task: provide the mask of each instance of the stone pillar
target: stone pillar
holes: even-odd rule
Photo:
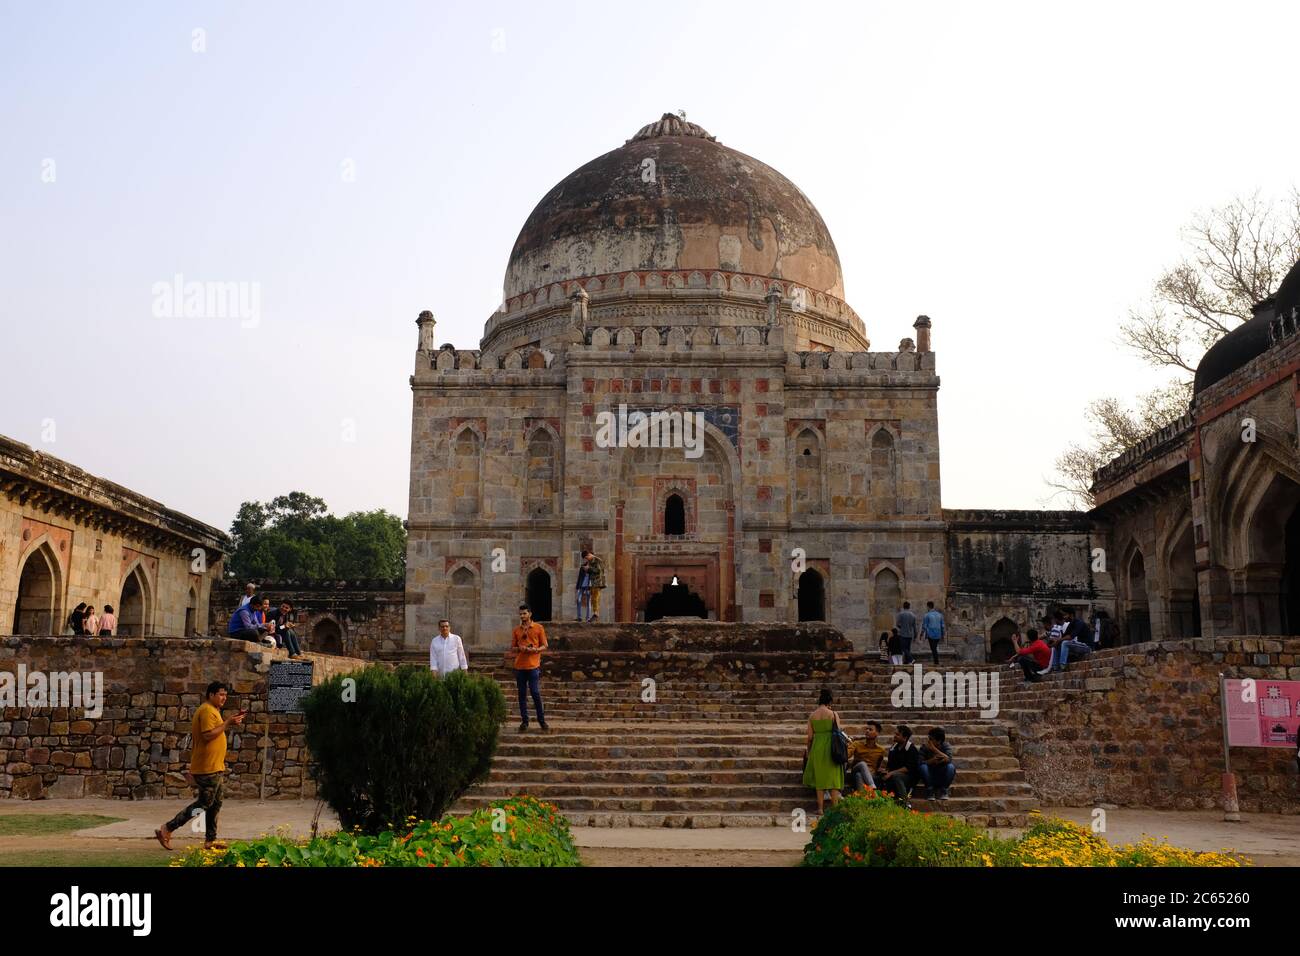
[[[778,325],[779,309],[781,301],[781,293],[777,285],[774,282],[770,287],[764,298],[767,305],[767,324],[769,328],[776,328]]]
[[[1241,633],[1236,627],[1231,577],[1225,567],[1213,565],[1198,570],[1198,590],[1201,603],[1202,627],[1202,637],[1220,637]]]
[[[931,319],[927,316],[921,315],[917,317],[913,327],[916,331],[916,345],[918,353],[927,353],[931,351]]]
[[[427,310],[421,312],[416,321],[419,332],[418,348],[416,358],[416,371],[429,367],[432,360],[432,354],[435,350],[434,341],[434,333],[436,321],[432,312]]]

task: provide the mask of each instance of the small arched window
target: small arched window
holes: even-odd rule
[[[665,504],[664,521],[664,535],[684,535],[686,531],[685,502],[679,494],[670,494]]]

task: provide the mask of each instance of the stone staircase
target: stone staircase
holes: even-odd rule
[[[1001,708],[997,717],[983,717],[975,707],[942,710],[892,707],[890,676],[895,668],[835,646],[823,652],[704,651],[686,641],[687,650],[662,650],[662,642],[649,642],[652,649],[557,651],[544,658],[542,692],[551,732],[543,735],[534,721],[528,733],[519,733],[514,676],[500,653],[471,652],[471,669],[497,678],[510,708],[489,779],[466,794],[453,809],[463,812],[521,792],[554,802],[576,825],[661,827],[790,826],[800,812],[815,818],[816,796],[801,783],[806,721],[822,688],[830,688],[845,731],[860,736],[868,718],[882,721],[888,739],[898,723],[909,723],[919,744],[931,726],[944,726],[959,771],[948,801],[929,801],[923,786],[913,794],[917,810],[950,814],[981,826],[1024,826],[1037,803],[1013,749],[1010,733],[1023,712],[1041,713],[1045,684],[1023,685],[1017,672],[989,665],[943,664],[940,669],[999,671]]]

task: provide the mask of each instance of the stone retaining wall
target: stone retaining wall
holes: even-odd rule
[[[1048,697],[1044,711],[1002,712],[1019,723],[1012,739],[1029,781],[1044,804],[1075,806],[1110,804],[1164,809],[1221,808],[1222,727],[1218,677],[1300,680],[1300,638],[1236,637],[1141,644],[1099,652],[1088,662],[1072,665],[1065,679],[1074,688]],[[1294,746],[1283,748],[1233,748],[1230,753],[1242,811],[1300,813],[1300,787]]]
[[[239,797],[256,797],[261,793],[263,755],[260,737],[270,726],[265,795],[276,798],[314,797],[315,784],[308,779],[303,716],[266,713],[267,677],[271,660],[285,658],[285,653],[230,639],[172,638],[60,638],[17,636],[0,639],[0,670],[16,674],[21,663],[29,672],[103,672],[103,712],[97,719],[88,719],[81,708],[4,708],[0,715],[0,797],[76,797],[185,798],[191,793],[183,778],[190,759],[189,724],[209,682],[222,679],[232,687],[226,710],[246,709],[250,712],[243,729],[229,736],[227,794]],[[314,683],[367,665],[361,660],[323,655],[306,655],[314,664]]]

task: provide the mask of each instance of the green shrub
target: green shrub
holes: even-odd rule
[[[436,820],[469,788],[487,777],[495,751],[500,724],[506,713],[505,699],[495,679],[459,671],[438,679],[424,667],[405,666],[392,670],[376,666],[335,677],[315,687],[304,701],[307,744],[316,762],[315,772],[320,795],[337,813],[344,828],[375,835],[402,825],[409,819]],[[355,689],[344,684],[355,680]]]
[[[974,866],[993,867],[1022,866],[1070,866],[1093,867],[1141,866],[1240,866],[1247,862],[1234,854],[1191,851],[1146,839],[1136,844],[1116,846],[1078,824],[1054,818],[1037,819],[1020,839],[1001,839],[952,818],[908,811],[892,799],[872,791],[860,791],[841,800],[823,814],[805,847],[803,866],[892,866],[897,867]]]
[[[500,800],[463,818],[446,818],[438,822],[425,820],[373,835],[343,831],[329,834],[301,844],[277,835],[233,843],[223,850],[207,850],[197,845],[172,861],[173,866],[210,867],[340,867],[481,866],[569,867],[582,865],[571,836],[569,821],[552,806],[527,795]]]
[[[931,867],[1008,865],[1012,852],[1010,842],[990,837],[986,832],[951,818],[921,814],[906,809],[891,798],[866,789],[845,797],[826,811],[818,822],[805,849],[803,866],[918,866]]]

